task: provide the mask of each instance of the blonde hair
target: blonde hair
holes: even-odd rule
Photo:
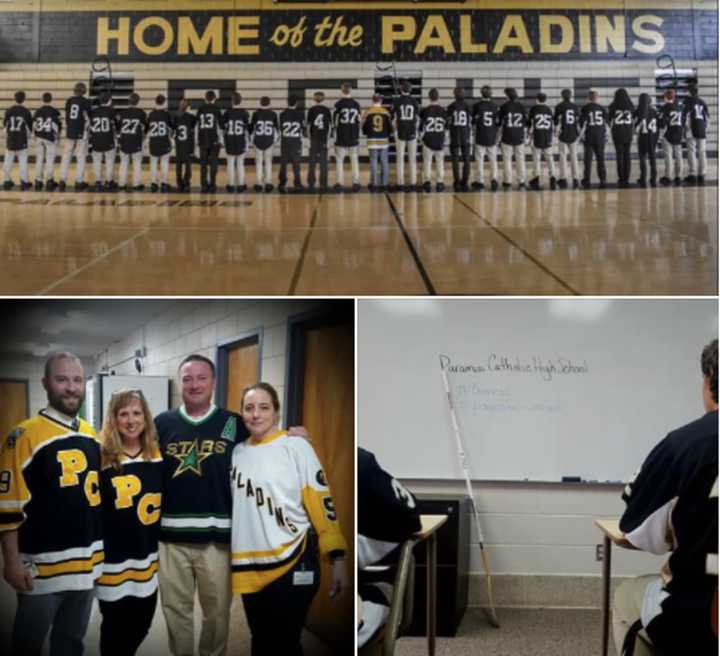
[[[139,401],[143,412],[145,423],[144,430],[140,437],[141,449],[143,460],[150,460],[158,445],[157,433],[150,409],[141,391],[137,390],[124,389],[116,392],[111,396],[99,436],[102,444],[102,468],[110,465],[117,470],[121,470],[121,459],[124,453],[122,439],[117,429],[116,417],[118,412],[129,405],[134,400]]]

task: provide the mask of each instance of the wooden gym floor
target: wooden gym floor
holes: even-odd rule
[[[717,186],[701,187],[523,192],[345,194],[341,195],[219,194],[77,193],[0,191],[0,293],[11,295],[159,295],[510,294],[708,295],[717,293]]]

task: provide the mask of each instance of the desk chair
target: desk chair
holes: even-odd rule
[[[387,623],[378,634],[358,651],[358,656],[393,656],[396,640],[408,629],[412,621],[413,611],[415,567],[415,560],[413,554],[413,548],[418,541],[412,537],[403,543],[393,584],[392,599]]]

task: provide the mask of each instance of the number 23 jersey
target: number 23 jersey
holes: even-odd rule
[[[249,593],[259,591],[291,569],[303,554],[307,544],[307,533],[312,525],[318,535],[320,555],[325,555],[337,550],[346,552],[347,548],[339,526],[330,491],[318,458],[309,442],[302,438],[289,436],[283,431],[278,431],[258,442],[250,438],[233,449],[230,481],[233,501],[232,542],[232,585],[234,593]]]

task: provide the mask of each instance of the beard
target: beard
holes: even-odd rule
[[[50,406],[62,414],[73,417],[77,414],[84,400],[85,396],[84,392],[83,392],[76,396],[64,395],[65,396],[58,395],[47,389],[48,402]]]

